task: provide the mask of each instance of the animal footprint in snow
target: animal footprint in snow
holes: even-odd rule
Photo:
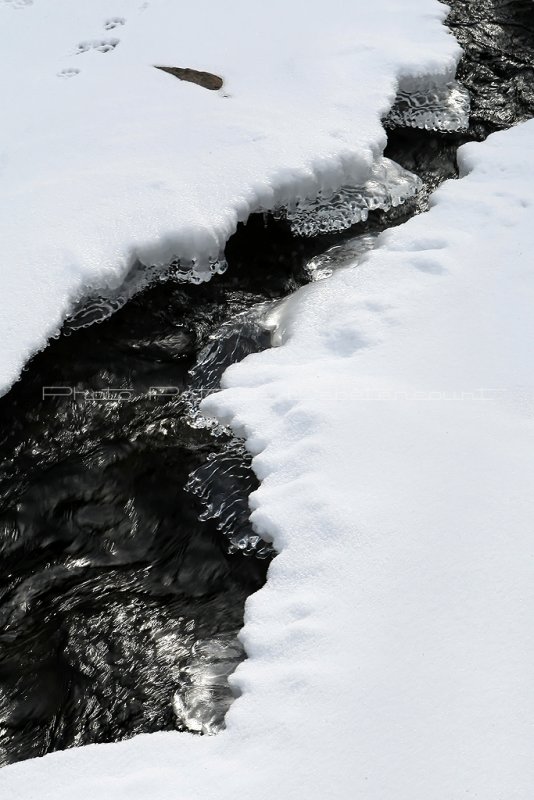
[[[68,69],[64,69],[57,73],[58,77],[65,78],[69,78],[74,76],[80,73],[80,70],[75,68],[66,68]]]
[[[105,21],[104,26],[104,30],[111,30],[119,26],[123,26],[126,22],[126,19],[122,17],[112,17]]]
[[[105,53],[112,51],[119,44],[120,40],[115,38],[102,40],[88,40],[80,42],[77,47],[76,54],[81,54],[94,49],[100,52]]]

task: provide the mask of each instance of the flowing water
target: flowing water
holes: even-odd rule
[[[426,124],[408,86],[389,122],[387,157],[421,179],[415,182],[394,166],[394,183],[371,204],[362,187],[346,187],[336,195],[279,212],[276,219],[256,216],[239,229],[226,248],[227,271],[200,285],[178,283],[175,275],[138,293],[86,303],[65,326],[62,335],[31,361],[17,385],[0,402],[0,765],[89,742],[115,741],[143,732],[172,729],[217,733],[232,698],[226,679],[244,654],[237,638],[246,597],[263,585],[272,551],[253,531],[248,520],[248,496],[257,484],[242,444],[222,427],[204,422],[198,413],[199,398],[216,388],[225,365],[271,345],[268,320],[273,304],[309,280],[319,280],[375,245],[377,232],[426,209],[429,195],[443,179],[456,176],[455,153],[460,144],[534,115],[534,14],[531,0],[454,0],[449,23],[467,52],[457,75],[472,96],[470,129],[440,133],[398,125],[409,111],[413,125]],[[452,86],[449,102],[464,103],[462,93]],[[99,325],[82,326],[118,308]],[[334,232],[355,219],[361,220],[347,232]],[[296,233],[330,233],[306,239],[291,234]],[[391,174],[389,162],[379,168]]]

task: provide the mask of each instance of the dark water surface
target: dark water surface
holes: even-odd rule
[[[247,497],[257,484],[241,444],[225,431],[199,426],[194,411],[199,395],[213,389],[224,366],[269,345],[269,337],[248,311],[290,293],[311,278],[305,264],[333,244],[399,223],[425,208],[427,195],[444,179],[455,176],[457,146],[534,115],[534,8],[531,1],[454,0],[449,23],[467,52],[458,75],[471,92],[473,113],[469,132],[449,135],[412,130],[391,130],[386,154],[420,176],[426,185],[422,195],[391,215],[376,214],[344,235],[295,240],[281,224],[254,216],[227,244],[228,273],[200,286],[165,283],[144,291],[102,324],[65,333],[31,361],[17,385],[0,402],[0,738],[0,765],[85,743],[115,741],[142,732],[171,729],[216,732],[231,698],[225,678],[244,655],[235,637],[242,624],[245,598],[263,585],[272,551],[254,536],[248,522]]]

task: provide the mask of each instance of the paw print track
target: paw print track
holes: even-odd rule
[[[75,55],[79,55],[94,50],[103,53],[108,53],[115,49],[120,42],[120,39],[114,38],[102,38],[80,41],[77,46],[75,51]],[[106,19],[103,26],[106,31],[110,31],[118,27],[125,25],[127,19],[117,16]],[[80,73],[80,69],[74,68],[66,68],[57,73],[57,77],[68,78]],[[30,3],[34,0],[4,0],[4,2],[26,2]]]
[[[63,78],[68,78],[73,77],[81,72],[79,71],[81,70],[74,68],[66,68],[68,69],[64,69],[57,73],[57,76]]]
[[[111,30],[117,27],[125,25],[126,19],[122,17],[113,17],[106,20],[104,24],[104,30]]]
[[[93,49],[103,53],[111,52],[119,44],[120,40],[115,38],[112,39],[88,40],[80,42],[77,47],[76,54],[81,54],[89,51]]]

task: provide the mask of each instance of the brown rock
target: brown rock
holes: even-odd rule
[[[208,72],[198,71],[193,69],[187,68],[172,67],[155,65],[155,68],[171,74],[181,80],[191,82],[210,90],[219,90],[223,85],[223,79],[216,75]]]

